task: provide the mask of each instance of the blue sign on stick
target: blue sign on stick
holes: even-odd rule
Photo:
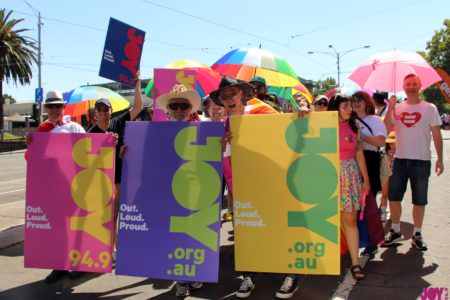
[[[43,100],[43,88],[36,88],[35,91],[35,102],[37,103],[41,103]]]
[[[115,81],[120,82],[132,87],[134,86],[133,78],[135,78],[136,74],[139,70],[140,62],[145,35],[145,32],[113,18],[110,18],[100,69],[99,76],[101,76]]]

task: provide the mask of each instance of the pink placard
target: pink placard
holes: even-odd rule
[[[157,106],[158,97],[163,94],[168,93],[172,89],[175,84],[184,84],[187,89],[196,89],[195,70],[169,69],[154,69],[154,101],[154,108],[153,121],[164,121],[168,120],[166,113],[161,109]]]
[[[27,170],[25,222],[25,243],[24,247],[25,267],[64,270],[72,270],[105,273],[111,271],[111,259],[113,234],[112,227],[114,196],[114,162],[115,148],[111,134],[85,134],[41,133],[37,132],[32,134],[32,142],[29,147]]]

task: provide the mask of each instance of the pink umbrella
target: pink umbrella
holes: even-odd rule
[[[356,83],[361,87],[380,90],[391,92],[398,92],[403,90],[403,81],[405,76],[412,73],[420,77],[423,90],[436,82],[443,80],[421,55],[413,52],[406,52],[394,50],[393,51],[383,52],[372,56],[362,65],[355,70],[348,78]]]

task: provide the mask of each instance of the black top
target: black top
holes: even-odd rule
[[[125,125],[127,121],[130,121],[130,114],[128,110],[122,114],[110,120],[110,123],[108,127],[107,132],[112,132],[118,134],[119,138],[116,148],[116,153],[115,160],[116,158],[115,169],[115,183],[121,183],[122,160],[119,156],[119,152],[121,147],[124,143],[124,138]],[[88,133],[107,133],[99,127],[96,124],[87,130]]]

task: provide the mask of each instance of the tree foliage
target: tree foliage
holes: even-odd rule
[[[336,87],[337,85],[337,84],[336,80],[332,77],[327,77],[326,79],[317,81],[316,85],[317,89],[317,90],[314,91],[314,96],[316,96],[320,94],[325,94],[330,90]]]
[[[437,31],[436,31],[430,41],[427,42],[426,51],[421,53],[433,67],[437,68],[438,67],[444,69],[450,75],[450,19],[446,19],[443,23],[444,27]],[[445,99],[438,88],[436,86],[432,86],[424,91],[423,94],[426,100],[433,103],[438,107],[440,112],[447,111],[445,112],[450,112],[450,106]]]
[[[0,130],[3,129],[3,83],[5,80],[8,84],[11,81],[17,84],[29,84],[32,77],[32,66],[37,60],[36,49],[37,49],[35,41],[32,39],[22,35],[29,29],[18,29],[17,27],[24,19],[11,19],[12,10],[7,12],[5,9],[0,9]]]

